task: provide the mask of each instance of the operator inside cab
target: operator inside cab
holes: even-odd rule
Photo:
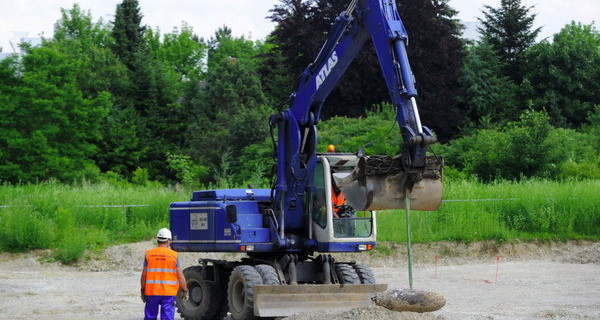
[[[355,210],[350,206],[346,204],[346,200],[345,196],[337,185],[332,177],[331,182],[332,180],[332,190],[331,194],[332,196],[333,214],[334,218],[347,218],[352,216]],[[327,148],[327,153],[332,153],[336,152],[335,145],[329,144]]]

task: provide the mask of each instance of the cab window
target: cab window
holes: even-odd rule
[[[319,225],[324,228],[327,226],[327,201],[326,197],[330,194],[327,191],[323,164],[319,161],[316,165],[314,179],[315,192],[311,193],[312,206],[311,209],[312,217],[313,221]]]

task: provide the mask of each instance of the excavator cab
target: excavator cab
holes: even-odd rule
[[[442,180],[443,158],[435,156],[427,156],[425,169],[420,172],[406,172],[402,170],[400,157],[395,158],[384,156],[360,157],[352,153],[329,153],[319,154],[314,174],[315,191],[311,193],[310,202],[308,207],[311,215],[311,233],[321,246],[325,243],[332,244],[370,242],[376,242],[376,210],[405,209],[405,196],[410,198],[412,203],[411,208],[415,210],[429,211],[438,209],[442,199]],[[345,199],[344,203],[335,203],[341,194]],[[336,245],[331,245],[326,249],[330,250]],[[410,184],[410,190],[405,188]]]
[[[311,212],[312,228],[313,234],[318,243],[330,243],[330,248],[336,245],[340,246],[344,243],[351,243],[374,242],[376,237],[375,212],[370,210],[357,210],[345,201],[339,201],[344,196],[335,181],[334,174],[343,172],[352,171],[358,162],[358,158],[353,154],[328,154],[319,155],[315,170],[314,179],[315,190],[310,198],[309,212]]]

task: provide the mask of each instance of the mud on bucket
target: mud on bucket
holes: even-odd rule
[[[442,183],[443,159],[438,156],[427,156],[425,169],[418,172],[406,172],[402,169],[400,157],[375,156],[361,159],[352,172],[341,172],[333,174],[334,180],[344,194],[349,205],[359,211],[372,210],[405,209],[405,189],[407,185],[412,185],[412,189],[408,194],[411,200],[411,209],[423,211],[433,211],[438,209],[442,200],[443,188]]]

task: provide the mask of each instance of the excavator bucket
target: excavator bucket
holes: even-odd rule
[[[424,170],[412,172],[403,171],[400,158],[379,157],[361,158],[352,172],[338,172],[333,174],[334,180],[346,197],[346,202],[358,211],[368,210],[405,209],[405,196],[410,197],[411,209],[425,211],[435,211],[441,205],[443,189],[442,183],[443,159],[437,156],[427,156]]]
[[[298,285],[258,285],[254,287],[254,315],[260,317],[285,317],[300,313],[309,312],[316,312],[325,310],[328,312],[337,312],[359,307],[369,306],[374,304],[373,299],[380,293],[387,289],[387,284],[300,284]]]

